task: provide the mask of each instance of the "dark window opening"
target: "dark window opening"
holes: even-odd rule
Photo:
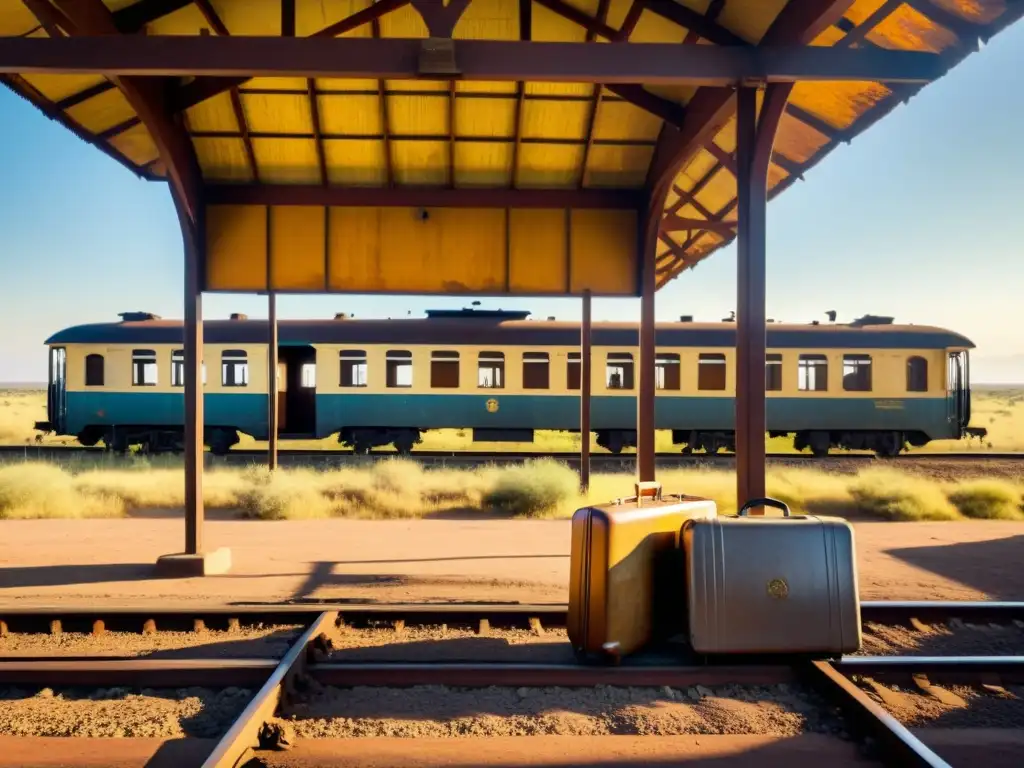
[[[907,392],[924,392],[928,391],[928,361],[924,358],[919,356],[909,357],[907,364]]]
[[[843,387],[845,391],[856,391],[867,392],[872,390],[872,361],[870,355],[858,354],[845,354],[843,360]]]
[[[171,385],[175,387],[183,387],[185,378],[184,373],[184,368],[185,358],[183,350],[173,350],[171,358]],[[204,362],[201,367],[202,384],[205,385],[207,381],[206,367]]]
[[[368,368],[367,357],[365,350],[342,350],[340,354],[340,387],[367,387]]]
[[[549,389],[549,358],[548,353],[540,352],[524,352],[523,357],[523,389]]]
[[[404,350],[389,350],[386,354],[386,387],[391,388],[407,388],[412,386],[413,376],[412,353]]]
[[[132,382],[133,386],[155,386],[158,380],[157,373],[157,360],[156,351],[149,349],[137,349],[132,351]]]
[[[614,353],[608,353],[606,365],[606,385],[608,389],[631,390],[634,386],[634,368],[633,357],[631,353]]]
[[[222,352],[222,386],[229,387],[240,387],[247,386],[249,373],[247,359],[247,354],[244,350],[235,349]]]
[[[104,386],[104,357],[99,354],[88,354],[85,359],[85,386],[96,386],[100,387]]]
[[[798,364],[798,390],[803,391],[828,391],[828,361],[825,355],[808,354],[800,356]]]
[[[431,356],[431,388],[459,388],[459,353],[454,351],[434,351]]]
[[[504,353],[495,351],[484,351],[479,354],[478,361],[478,388],[497,389],[504,388]]]
[[[783,388],[783,377],[782,354],[766,354],[766,374],[765,385],[766,391],[781,391]]]
[[[678,391],[681,387],[681,370],[680,355],[672,353],[657,353],[656,358],[655,375],[656,379],[656,389]]]
[[[581,353],[577,352],[569,352],[567,360],[567,390],[579,390],[581,387]]]
[[[726,356],[722,353],[704,353],[699,355],[698,362],[698,389],[708,391],[720,391],[726,389]]]

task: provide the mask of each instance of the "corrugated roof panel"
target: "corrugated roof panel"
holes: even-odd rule
[[[383,131],[379,104],[380,100],[377,94],[371,95],[347,96],[318,96],[319,112],[321,131],[326,134],[343,135],[381,135]]]
[[[427,98],[415,96],[387,96],[388,129],[391,133],[399,135],[444,135],[448,133],[448,98]]]
[[[803,163],[811,159],[829,141],[827,137],[786,112],[781,117],[774,147],[775,151],[796,162]]]
[[[882,47],[896,49],[915,50],[933,53],[939,53],[957,44],[958,39],[955,33],[939,25],[909,6],[901,5],[867,35],[867,40]]]
[[[392,140],[390,144],[394,165],[395,182],[399,184],[410,185],[442,185],[447,182],[449,158],[449,150],[447,141],[402,141]]]
[[[1005,0],[930,0],[934,5],[978,24],[987,24],[994,21],[1008,9]]]
[[[135,112],[123,94],[119,89],[111,89],[69,108],[66,113],[89,131],[97,133],[135,117]]]
[[[790,98],[790,102],[837,128],[844,129],[850,127],[859,116],[890,94],[890,90],[881,84],[869,82],[801,82],[794,85]]]
[[[588,187],[640,188],[644,185],[654,147],[642,146],[602,145],[592,145],[588,158],[586,182]]]
[[[637,24],[628,41],[634,43],[682,43],[687,34],[688,30],[661,16],[649,10],[645,10],[641,15]]]
[[[518,4],[507,0],[491,0],[487,2],[471,2],[457,24],[453,33],[455,38],[495,40],[519,40]]]
[[[574,187],[578,181],[583,152],[583,145],[568,145],[534,144],[521,144],[519,151],[519,166],[517,170],[517,185],[523,187],[541,188],[545,187],[560,188]]]
[[[364,10],[372,4],[373,0],[298,0],[296,4],[295,25],[296,35],[300,37],[312,35],[360,11]],[[349,32],[345,36],[370,36],[370,25],[367,24]]]
[[[357,79],[347,78],[318,78],[315,80],[317,92],[340,91],[348,93],[355,91],[358,92],[371,92],[376,93],[378,89],[378,84],[377,80],[368,78]]]
[[[724,152],[728,154],[734,153],[736,149],[736,117],[731,117],[713,137],[713,143]]]
[[[410,4],[399,8],[382,16],[379,23],[381,37],[410,38],[426,38],[429,33],[425,23],[414,7]]]
[[[592,95],[593,85],[586,83],[533,82],[527,82],[525,85],[525,94],[530,95],[575,96],[585,99]]]
[[[14,37],[24,35],[31,31],[40,27],[37,19],[22,1],[14,2],[9,0],[0,4],[0,36],[9,36]]]
[[[330,184],[361,186],[382,186],[386,183],[384,141],[375,139],[345,140],[324,140],[323,145]]]
[[[584,28],[560,15],[534,2],[532,10],[532,40],[540,42],[586,42],[586,32]]]
[[[460,186],[482,186],[501,187],[508,186],[511,181],[511,167],[513,148],[512,143],[485,142],[456,142],[454,152],[455,185]]]
[[[675,181],[679,185],[686,191],[690,190],[716,165],[717,161],[707,150],[702,148],[683,166]]]
[[[769,165],[767,177],[768,181],[768,191],[772,190],[777,185],[789,177],[789,173],[775,163],[770,163]]]
[[[724,168],[720,168],[695,196],[696,200],[712,213],[716,213],[735,198],[736,192],[736,182],[731,172]]]
[[[633,3],[633,0],[612,0],[609,4],[606,19],[606,23],[613,28],[617,30],[621,28]]]
[[[833,46],[845,37],[847,33],[833,25],[826,28],[810,42],[810,46],[825,47]]]
[[[842,16],[854,25],[858,26],[864,22],[882,6],[887,0],[855,0]]]
[[[250,91],[259,90],[263,91],[292,92],[307,93],[307,83],[306,78],[298,77],[253,77],[242,86],[242,90]]]
[[[251,132],[261,133],[313,134],[311,107],[308,95],[280,95],[250,94],[246,93],[240,96],[246,121]]]
[[[525,138],[548,139],[570,139],[585,142],[591,104],[585,101],[554,102],[527,100],[523,105],[521,119],[521,135]]]
[[[112,138],[110,143],[120,152],[126,156],[134,163],[140,166],[159,158],[159,150],[147,128],[141,123]]]
[[[234,112],[229,92],[225,91],[186,110],[187,123],[191,131],[203,132],[212,131],[238,133],[240,128]]]
[[[281,29],[281,0],[247,0],[243,3],[212,0],[213,5],[219,17],[231,35],[236,36],[279,36]]]
[[[176,35],[197,35],[202,28],[209,28],[209,24],[196,5],[191,3],[182,8],[159,18],[146,25],[147,33],[153,35],[167,36]]]
[[[515,115],[516,111],[516,101],[511,99],[456,98],[455,107],[455,120],[456,134],[460,136],[513,137],[516,129]]]
[[[440,80],[389,80],[384,80],[386,90],[391,91],[401,91],[406,92],[410,91],[423,92],[439,92],[446,93],[448,90],[448,84]]]
[[[101,83],[105,80],[104,76],[87,74],[27,74],[22,76],[24,80],[30,84],[49,99],[56,102],[67,97],[75,95]]]
[[[663,122],[651,113],[626,101],[615,101],[604,99],[600,102],[594,125],[594,140],[630,139],[635,140],[656,140]]]
[[[313,139],[276,139],[254,138],[251,140],[257,164],[261,183],[316,183],[321,180],[316,144]]]
[[[456,90],[459,94],[463,92],[472,93],[509,94],[517,94],[518,84],[513,81],[456,81]]]
[[[651,84],[644,86],[645,89],[662,98],[677,104],[687,104],[693,97],[697,90],[696,86],[680,84],[670,85],[663,85]]]
[[[193,137],[192,141],[205,181],[241,182],[253,181],[252,173],[244,143],[241,138],[201,138]]]

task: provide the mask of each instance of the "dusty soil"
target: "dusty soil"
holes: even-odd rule
[[[586,736],[615,735],[749,734],[788,736],[806,732],[842,734],[842,726],[812,693],[793,686],[766,686],[671,689],[631,688],[600,686],[594,689],[492,687],[484,689],[468,689],[443,686],[418,686],[407,688],[356,688],[315,687],[283,712],[300,738],[403,737],[407,738],[562,735]]]
[[[436,739],[370,738],[337,740],[331,739],[299,741],[295,748],[287,752],[258,752],[259,764],[271,768],[358,768],[479,768],[483,766],[506,768],[512,765],[534,768],[608,768],[612,766],[645,766],[708,765],[717,768],[791,768],[795,765],[826,765],[835,768],[878,764],[861,757],[855,744],[821,734],[804,733],[798,736],[780,737],[745,735],[655,736],[593,736],[581,739],[568,736],[499,737],[456,739]]]
[[[119,687],[106,689],[46,689],[31,691],[15,688],[0,689],[0,735],[17,736],[61,736],[169,738],[186,736],[204,738],[218,738],[251,700],[252,690],[234,688],[213,691],[199,688],[135,690]]]
[[[863,647],[859,655],[888,655],[895,654],[917,656],[950,655],[1024,655],[1024,623],[1008,625],[970,625],[958,621],[950,624],[923,625],[926,631],[897,626],[881,625],[868,622],[863,626]]]
[[[179,549],[184,523],[179,519],[144,520],[0,521],[0,605],[94,605],[100,600],[122,605],[263,603],[331,600],[397,602],[500,602],[545,603],[567,601],[569,521],[490,521],[468,520],[378,521],[336,520],[281,522],[219,521],[206,523],[205,538],[208,548],[227,546],[232,549],[232,571],[224,576],[176,580],[152,578],[156,557]],[[913,600],[1024,599],[1024,523],[973,521],[946,523],[855,523],[861,596],[865,600],[896,599]]]
[[[14,633],[0,637],[0,657],[59,656],[145,656],[160,658],[186,657],[191,658],[280,658],[302,631],[302,626],[242,627],[235,631],[173,632],[160,631],[154,634],[119,632],[105,632],[101,635],[65,632],[59,635],[40,633]]]
[[[0,768],[124,768],[178,768],[201,765],[216,745],[216,740],[193,738],[172,739],[150,738],[128,738],[118,739],[79,737],[75,738],[10,736],[0,735]]]
[[[882,706],[905,725],[920,728],[997,728],[1020,729],[1024,721],[1024,686],[991,687],[985,688],[953,685],[933,686],[935,693],[926,692],[918,688],[864,681],[858,678],[858,683]]]

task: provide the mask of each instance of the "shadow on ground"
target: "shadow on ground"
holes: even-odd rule
[[[990,600],[1024,600],[1024,569],[1020,566],[1024,558],[1024,535],[983,541],[883,550],[886,554],[917,567],[985,593]]]

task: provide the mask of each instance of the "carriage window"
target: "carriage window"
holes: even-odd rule
[[[157,384],[157,362],[156,351],[149,349],[136,349],[132,351],[132,382],[133,386],[153,386]]]
[[[226,387],[237,387],[248,386],[248,370],[247,355],[244,350],[225,350],[222,354],[222,385]]]
[[[478,361],[478,388],[504,388],[504,353],[494,351],[484,351],[479,354]]]
[[[412,386],[413,376],[412,356],[411,352],[402,350],[389,350],[386,354],[386,387],[391,388],[407,388]]]
[[[726,390],[726,356],[722,353],[704,353],[699,355],[698,362],[698,389],[710,391]]]
[[[782,375],[783,371],[781,354],[766,354],[766,376],[765,385],[766,391],[782,391]]]
[[[908,359],[907,364],[907,392],[924,392],[928,391],[928,363],[925,358],[918,356],[913,356]]]
[[[608,353],[606,367],[606,385],[608,389],[632,390],[634,386],[634,370],[633,357],[631,353]]]
[[[173,350],[171,357],[171,385],[175,387],[184,387],[184,365],[185,359],[183,350]],[[201,369],[202,383],[205,385],[207,381],[206,367],[204,362]]]
[[[655,378],[657,390],[669,390],[678,391],[680,388],[680,355],[672,353],[658,353],[656,357]]]
[[[368,368],[366,350],[342,350],[340,354],[340,387],[367,387],[367,372]]]
[[[104,386],[104,357],[99,354],[88,354],[85,359],[85,386]]]
[[[301,365],[300,374],[300,386],[303,388],[316,388],[316,363],[305,363]]]
[[[459,388],[459,353],[454,351],[433,351],[431,357],[431,388]]]
[[[569,352],[567,360],[567,390],[579,390],[581,387],[581,353],[577,352]]]
[[[826,355],[806,354],[800,356],[798,364],[798,389],[802,391],[827,391],[828,385],[828,361]]]
[[[843,361],[843,386],[845,391],[872,391],[872,363],[870,355],[858,354],[846,354]]]
[[[523,352],[523,389],[548,389],[550,385],[549,380],[549,357],[547,352]]]

